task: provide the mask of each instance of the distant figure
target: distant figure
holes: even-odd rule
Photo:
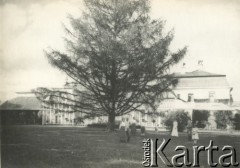
[[[145,131],[146,133],[145,127],[146,126],[141,126],[141,136],[145,136]]]
[[[192,121],[190,120],[188,120],[187,129],[188,141],[191,141],[192,139]]]
[[[126,130],[125,120],[123,117],[122,120],[119,126],[119,130],[121,130],[119,132],[120,142],[127,142],[127,137],[125,129]]]
[[[229,134],[232,133],[231,129],[231,125],[229,124],[227,124],[227,131]]]
[[[136,133],[136,124],[134,119],[133,121],[130,127],[131,127],[131,135],[134,135],[135,137]]]
[[[126,123],[125,121],[126,129],[125,129],[127,136],[127,142],[131,141],[130,140],[130,123],[128,118],[126,118]]]
[[[120,141],[123,142],[129,142],[130,140],[129,127],[129,123],[127,118],[126,121],[123,117],[121,124],[120,122],[119,128],[120,132],[119,131]]]
[[[196,143],[197,145],[197,141],[199,140],[198,130],[197,125],[196,123],[192,129],[192,139],[195,145]]]
[[[171,136],[176,137],[178,137],[178,124],[176,120],[173,122],[173,128],[172,129]]]

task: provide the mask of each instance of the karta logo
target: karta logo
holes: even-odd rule
[[[218,151],[219,149],[218,147],[213,145],[213,141],[211,139],[208,146],[207,147],[203,146],[193,146],[193,163],[189,161],[190,153],[189,155],[189,150],[187,147],[180,145],[176,146],[175,151],[175,152],[179,151],[183,151],[182,152],[175,155],[170,159],[166,156],[165,152],[168,151],[167,146],[170,143],[171,139],[165,140],[164,138],[162,142],[158,147],[158,139],[152,140],[154,139],[144,139],[143,142],[144,156],[143,160],[144,160],[142,163],[144,167],[158,167],[158,160],[162,161],[161,162],[161,166],[163,164],[169,167],[179,167],[186,166],[199,167],[201,166],[199,162],[199,154],[201,151],[206,153],[208,165],[211,167],[215,167],[219,165],[226,167],[233,166],[237,167],[239,164],[236,159],[236,151],[233,147],[228,145],[224,146],[221,150],[223,151],[227,151],[225,154],[221,155],[218,159],[218,164],[214,159],[214,151]]]

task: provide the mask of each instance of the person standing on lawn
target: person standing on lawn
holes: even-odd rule
[[[192,121],[190,120],[188,120],[187,129],[188,141],[191,141],[192,139]]]
[[[119,132],[120,142],[127,142],[127,138],[126,131],[125,132],[126,128],[125,120],[123,117],[122,120],[119,126],[119,130],[121,130]]]
[[[131,123],[130,130],[131,128],[131,135],[135,136],[136,134],[136,123],[135,118],[134,118]]]
[[[171,136],[176,137],[178,137],[178,124],[176,120],[174,120],[173,124],[172,133],[171,131]]]
[[[130,123],[128,118],[126,118],[125,127],[125,129],[127,137],[127,142],[131,141],[130,140]]]
[[[124,119],[123,117],[122,120],[119,126],[120,133],[119,131],[120,141],[123,142],[129,142],[130,138],[129,129],[129,125],[128,118]]]
[[[146,126],[141,126],[141,136],[145,136],[145,131],[146,133],[145,127]]]
[[[196,143],[197,145],[197,141],[199,140],[198,130],[197,123],[195,123],[193,128],[192,131],[192,139],[195,145]]]

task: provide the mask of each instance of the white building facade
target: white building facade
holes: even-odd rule
[[[178,80],[178,84],[173,89],[174,93],[176,94],[177,98],[187,102],[192,106],[192,116],[197,111],[209,111],[210,115],[208,119],[208,129],[217,129],[217,125],[215,119],[214,113],[218,111],[229,111],[231,110],[230,106],[233,100],[232,99],[231,92],[233,88],[230,86],[227,80],[226,75],[211,73],[200,70],[195,70],[197,71],[183,73],[175,74],[175,76]]]
[[[178,82],[176,86],[172,88],[173,94],[168,94],[165,100],[161,101],[159,105],[158,112],[163,112],[168,113],[173,111],[177,111],[181,110],[189,113],[190,119],[194,115],[194,111],[209,111],[210,115],[208,121],[211,125],[207,126],[211,129],[215,129],[217,128],[214,115],[214,111],[224,110],[228,110],[231,108],[228,108],[232,101],[231,94],[232,89],[228,83],[225,75],[211,73],[200,70],[195,70],[197,71],[182,73],[175,73],[174,77],[178,79]],[[56,102],[62,102],[60,103],[54,103],[49,105],[43,112],[43,124],[63,124],[72,125],[76,124],[76,120],[78,117],[82,117],[85,115],[78,112],[74,112],[74,111],[68,103],[67,104],[68,100],[63,98],[61,99],[58,97]],[[152,114],[150,109],[143,107],[144,113],[134,111],[128,114],[121,116],[116,117],[116,122],[120,122],[124,118],[128,118],[130,122],[133,122],[139,125],[151,128],[166,129],[162,122],[163,119],[160,115]],[[85,119],[83,123],[79,123],[82,125],[86,125],[94,123],[106,123],[108,118],[107,116],[102,116],[89,119]],[[49,102],[54,97],[49,97]]]

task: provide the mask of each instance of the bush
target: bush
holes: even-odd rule
[[[108,123],[95,123],[91,124],[88,124],[87,127],[92,128],[101,128],[106,129],[108,127]],[[119,128],[119,124],[115,124],[115,128]]]
[[[236,113],[233,120],[234,122],[233,123],[235,127],[235,130],[240,130],[240,112],[239,112],[237,113]]]
[[[80,117],[76,117],[75,119],[74,117],[74,121],[75,125],[77,125],[83,123],[84,125],[84,118]]]
[[[194,110],[193,113],[193,124],[197,124],[197,127],[200,128],[205,128],[208,122],[208,119],[210,115],[210,112],[209,111],[199,110]]]
[[[188,120],[190,119],[187,112],[179,111],[177,112],[170,112],[166,115],[165,116],[163,120],[163,124],[169,129],[172,130],[174,120],[176,120],[178,123],[178,130],[179,132],[183,132],[183,131],[187,125],[188,124]]]
[[[232,112],[230,111],[216,111],[214,114],[216,119],[215,121],[217,124],[217,128],[220,129],[226,129],[228,124],[231,124],[232,122],[231,123],[232,119]]]
[[[137,129],[141,129],[141,125],[137,125],[136,128]]]

